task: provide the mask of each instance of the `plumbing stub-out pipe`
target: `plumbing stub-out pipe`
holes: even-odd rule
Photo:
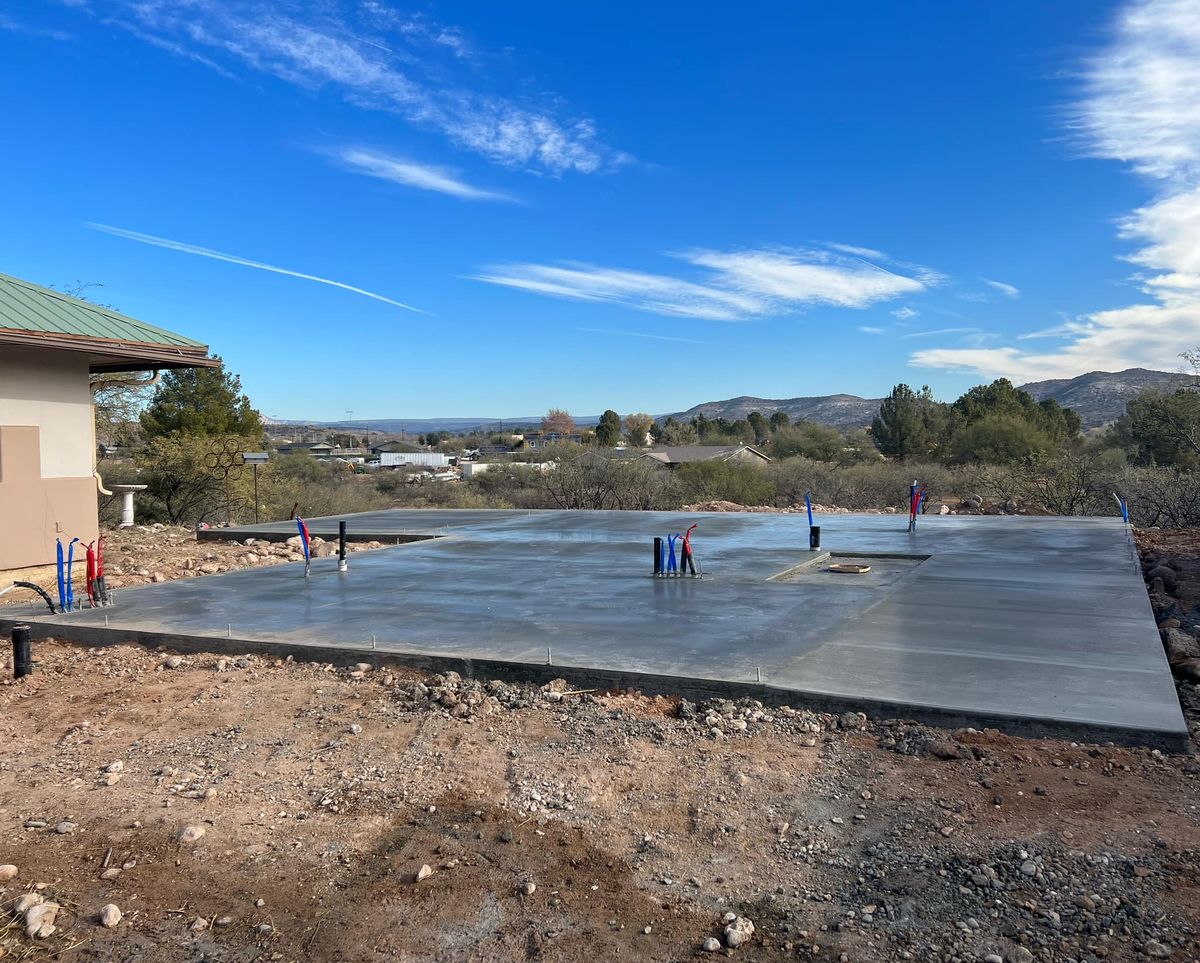
[[[809,537],[810,546],[809,546],[811,551],[816,551],[820,549],[820,544],[821,526],[811,526],[809,530],[810,539]]]
[[[15,625],[12,629],[13,661],[13,670],[14,678],[18,679],[32,674],[34,664],[32,658],[30,628],[27,624]]]
[[[345,572],[348,570],[347,559],[347,523],[343,519],[339,524],[338,572]]]
[[[657,577],[662,575],[663,569],[663,538],[656,536],[653,540],[653,550],[654,554],[653,563],[653,574]]]

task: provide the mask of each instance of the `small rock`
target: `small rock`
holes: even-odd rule
[[[218,927],[224,928],[232,925],[234,921],[232,917],[228,916],[223,916],[215,919],[215,925]]]
[[[183,845],[192,845],[199,841],[206,833],[206,827],[201,824],[190,824],[182,828],[177,836],[177,841]]]
[[[427,864],[423,864],[415,874],[414,881],[418,883],[430,877],[433,873],[432,868]]]
[[[207,930],[209,927],[208,919],[201,917],[193,921],[189,928],[193,932],[201,932]]]
[[[24,911],[27,937],[43,939],[47,938],[56,931],[55,921],[60,908],[59,904],[43,900],[42,896],[35,894],[27,894],[31,896],[36,896],[36,902],[30,903]],[[27,896],[18,904],[18,912],[22,912],[19,907],[26,902]]]
[[[109,774],[120,773],[124,771],[124,761],[117,760],[109,764],[104,771]]]
[[[1038,871],[1037,863],[1031,859],[1023,861],[1020,867],[1020,873],[1025,876],[1030,877],[1036,876]]]
[[[54,833],[61,835],[68,835],[73,833],[76,828],[76,823],[66,820],[65,820],[58,823],[54,828]]]
[[[1155,940],[1151,939],[1145,943],[1144,950],[1147,955],[1153,958],[1164,959],[1169,957],[1172,952],[1171,948]]]
[[[738,916],[724,928],[724,936],[726,945],[731,948],[737,948],[750,940],[754,934],[755,928],[753,922],[745,917]]]
[[[0,882],[10,880],[18,875],[18,866],[11,864],[0,865]]]
[[[100,878],[102,880],[111,880],[120,876],[122,872],[122,869],[118,867],[110,867],[102,871]]]
[[[114,928],[121,922],[123,915],[121,911],[117,905],[110,903],[102,907],[99,913],[100,924],[106,928]]]
[[[992,953],[984,956],[984,963],[1004,963],[1003,957],[998,954]]]
[[[362,726],[356,723],[350,725],[348,730],[350,734],[355,735],[361,734],[362,730]]]
[[[526,881],[522,886],[522,893],[526,896],[531,896],[535,893],[537,888],[535,883],[531,881]]]
[[[164,661],[163,664],[167,669],[179,669],[183,664],[183,658],[177,655],[168,656]]]
[[[720,941],[713,937],[708,937],[703,941],[702,946],[703,951],[712,953],[719,952],[722,947]]]
[[[1017,946],[1007,955],[1007,963],[1032,963],[1034,958],[1032,952],[1024,946]]]

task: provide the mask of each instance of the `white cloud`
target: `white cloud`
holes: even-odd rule
[[[876,335],[884,333],[885,329],[880,327],[872,326],[859,326],[858,330],[865,334]]]
[[[199,256],[328,285],[417,313],[427,313],[419,309],[374,292],[339,281],[256,261],[198,246],[99,223],[88,222],[87,226],[92,229],[115,236],[175,251]]]
[[[557,174],[569,171],[590,173],[629,161],[629,156],[602,144],[592,119],[565,116],[554,98],[530,96],[517,100],[475,87],[481,72],[466,72],[459,64],[469,51],[458,29],[439,25],[421,16],[405,15],[376,0],[356,8],[313,1],[285,5],[262,2],[234,3],[223,0],[106,0],[110,21],[165,49],[225,69],[223,64],[235,63],[309,89],[333,88],[356,106],[395,113],[418,127],[440,131],[457,146],[479,153],[500,164]]]
[[[839,252],[875,261],[885,261],[890,259],[885,253],[875,249],[852,245],[831,242],[827,242],[825,246]]]
[[[421,164],[381,152],[363,148],[347,148],[332,154],[337,161],[351,171],[410,187],[437,192],[467,200],[512,200],[508,195],[472,186],[459,179],[456,172],[448,168]]]
[[[892,311],[891,314],[901,321],[906,321],[912,318],[919,316],[920,312],[908,306],[902,306],[902,307]]]
[[[1200,5],[1193,0],[1137,0],[1126,5],[1116,20],[1110,43],[1087,63],[1084,92],[1072,115],[1070,124],[1092,156],[1122,161],[1158,185],[1159,195],[1120,221],[1120,237],[1140,245],[1126,258],[1141,269],[1136,279],[1149,300],[1088,315],[1053,328],[1032,332],[1017,339],[1060,338],[1066,342],[1050,351],[1034,352],[1013,346],[978,349],[935,348],[915,353],[910,363],[1022,380],[1073,376],[1088,370],[1118,370],[1129,367],[1177,368],[1179,352],[1200,343]]]
[[[983,282],[1007,297],[1015,299],[1020,297],[1021,292],[1017,287],[1011,284],[1004,282],[985,278],[981,278]]]
[[[694,250],[674,256],[705,273],[696,279],[570,262],[549,265],[524,263],[496,265],[473,277],[478,280],[538,293],[580,300],[617,302],[655,313],[713,320],[737,320],[792,311],[811,305],[863,308],[878,302],[927,290],[924,282],[826,250],[759,250],[732,252]]]

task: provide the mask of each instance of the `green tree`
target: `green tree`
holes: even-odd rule
[[[770,436],[770,427],[765,417],[759,411],[751,411],[746,420],[754,433],[754,443],[760,445],[765,443]]]
[[[955,433],[950,443],[951,461],[958,463],[1013,464],[1040,456],[1057,447],[1054,441],[1036,425],[1018,415],[1009,413],[987,415],[964,426]]]
[[[1188,387],[1169,393],[1150,390],[1143,392],[1127,403],[1126,413],[1115,422],[1109,434],[1111,440],[1124,449],[1132,462],[1138,465],[1160,465],[1191,469],[1200,466],[1200,393]]]
[[[802,419],[794,425],[777,431],[772,438],[772,456],[778,458],[785,458],[800,455],[820,461],[833,462],[841,460],[843,450],[846,446],[845,440],[841,433],[831,427]]]
[[[777,411],[769,418],[769,427],[772,432],[776,432],[789,426],[790,420],[786,412],[781,411]]]
[[[918,394],[905,384],[898,384],[883,401],[872,423],[871,433],[881,453],[890,457],[902,459],[928,456],[938,445],[945,418],[944,407],[934,400],[928,386],[924,386]]]
[[[163,375],[146,410],[141,416],[142,427],[147,437],[151,439],[179,432],[195,435],[236,435],[261,437],[262,425],[260,416],[242,391],[239,377],[227,371],[223,366],[212,368],[174,369]]]
[[[618,412],[608,408],[601,416],[595,430],[595,437],[597,445],[607,448],[613,448],[620,442],[622,431],[622,422]]]

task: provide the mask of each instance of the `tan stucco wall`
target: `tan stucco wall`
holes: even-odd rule
[[[0,570],[51,563],[55,557],[55,538],[93,540],[98,534],[96,481],[93,476],[95,453],[94,419],[86,358],[69,353],[7,347],[0,348]]]
[[[0,426],[32,426],[40,429],[41,474],[43,478],[78,478],[92,475],[96,449],[94,412],[89,384],[87,356],[67,352],[3,346],[0,350]]]

